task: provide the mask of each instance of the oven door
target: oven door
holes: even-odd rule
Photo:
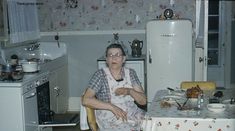
[[[50,97],[49,82],[47,82],[37,87],[37,97],[38,109],[38,113],[39,127],[47,127],[64,126],[76,126],[79,122],[79,115],[77,114],[70,114],[72,113],[64,114],[55,114],[54,111],[50,110]]]
[[[37,128],[38,123],[37,106],[37,97],[36,90],[34,87],[34,89],[28,92],[23,95],[24,102],[24,106],[25,122],[25,131],[35,131]]]

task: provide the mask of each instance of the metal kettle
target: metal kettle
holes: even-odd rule
[[[142,55],[143,41],[137,40],[139,39],[135,39],[131,42],[129,42],[130,44],[130,46],[132,50],[131,55],[134,57],[140,57]]]

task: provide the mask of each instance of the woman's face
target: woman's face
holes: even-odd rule
[[[121,68],[123,64],[124,63],[126,58],[124,57],[126,56],[123,56],[121,49],[117,48],[110,48],[107,53],[106,62],[108,64],[109,68]]]

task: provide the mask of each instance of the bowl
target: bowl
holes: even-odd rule
[[[216,112],[217,113],[222,112],[226,109],[226,105],[225,104],[215,103],[211,103],[213,104],[208,104],[207,107],[209,111]]]

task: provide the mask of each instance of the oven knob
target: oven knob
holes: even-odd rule
[[[36,86],[39,86],[40,85],[40,81],[38,79],[35,83]]]
[[[27,89],[28,92],[30,89],[30,87],[25,88]]]

